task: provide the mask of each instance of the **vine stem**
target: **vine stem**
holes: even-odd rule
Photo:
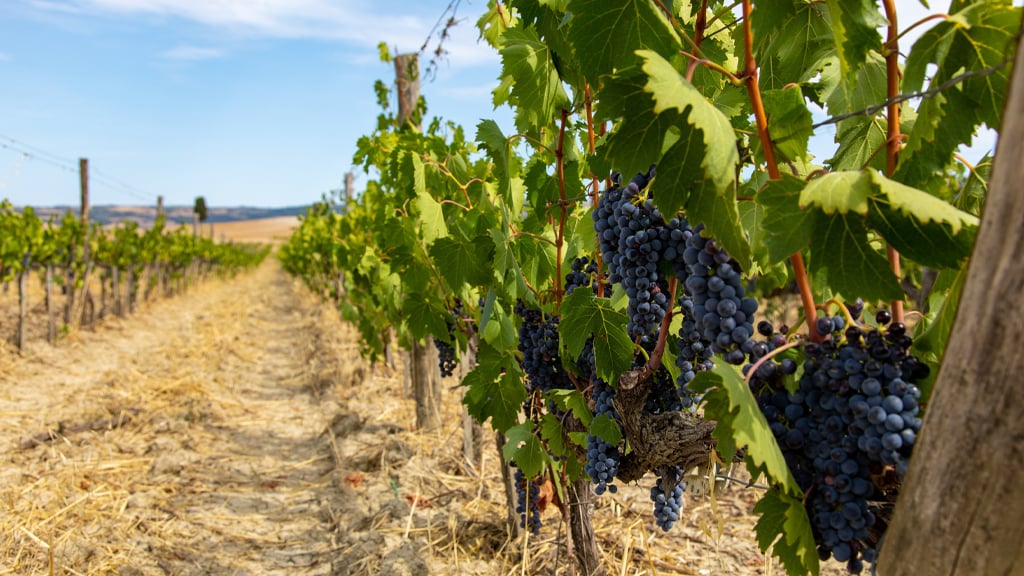
[[[674,275],[669,278],[668,284],[669,290],[669,296],[668,301],[671,305],[667,309],[659,330],[659,338],[645,366],[645,371],[644,378],[648,374],[653,374],[660,366],[662,357],[666,346],[672,318],[673,309],[675,305],[678,281]]]
[[[897,14],[894,0],[883,0],[884,7],[888,21],[886,50],[887,96],[891,101],[887,110],[887,136],[886,177],[892,177],[898,167],[898,156],[902,141],[900,129],[899,104],[894,101],[899,92],[900,78],[898,40],[900,35],[898,28]],[[887,245],[887,256],[892,270],[897,279],[902,278],[900,256],[894,247]],[[902,298],[891,302],[893,321],[904,322],[904,303]]]
[[[555,288],[556,306],[560,309],[563,293],[562,261],[565,225],[567,216],[567,206],[565,188],[564,159],[564,152],[565,130],[569,112],[562,108],[559,129],[558,141],[556,150],[557,172],[560,200],[560,218],[558,227],[556,231],[556,269]]]
[[[752,11],[751,0],[743,0],[743,19],[745,47],[744,70],[742,76],[746,81],[747,90],[755,117],[755,122],[765,158],[767,170],[771,180],[780,180],[781,175],[768,128],[767,116],[760,93],[756,60],[753,53],[753,36],[750,16]],[[789,258],[800,293],[802,304],[807,320],[809,337],[812,341],[819,342],[821,338],[816,329],[816,308],[802,253],[798,251]]]
[[[796,340],[788,343],[773,350],[756,361],[751,367],[744,378],[745,382],[749,385],[750,380],[760,366],[772,358],[789,349],[801,346],[803,342]]]

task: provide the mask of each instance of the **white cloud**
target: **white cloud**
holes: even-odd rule
[[[209,26],[257,36],[280,38],[308,38],[344,42],[363,48],[374,48],[380,41],[403,52],[419,50],[443,8],[437,2],[415,7],[399,2],[368,2],[357,0],[188,0],[30,0],[36,7],[50,11],[130,15],[141,14],[190,20]],[[445,42],[451,67],[468,67],[499,62],[492,48],[476,41],[475,15],[459,14],[463,19]],[[418,10],[418,14],[411,13],[412,8]]]
[[[9,54],[4,52],[0,52],[0,62],[12,61],[13,57]]]
[[[224,51],[216,48],[208,48],[183,45],[162,52],[160,56],[167,59],[176,60],[194,61],[214,59],[219,58],[224,56]]]

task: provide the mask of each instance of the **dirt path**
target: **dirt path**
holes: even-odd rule
[[[270,262],[241,282],[214,281],[183,297],[158,303],[132,320],[116,321],[96,334],[85,333],[57,348],[39,345],[34,356],[14,361],[0,373],[0,439],[6,462],[0,470],[0,568],[3,573],[49,573],[51,561],[57,573],[189,574],[329,574],[334,556],[331,503],[336,494],[330,473],[336,468],[325,430],[328,420],[311,369],[317,305]],[[32,436],[49,431],[57,437],[33,447]]]

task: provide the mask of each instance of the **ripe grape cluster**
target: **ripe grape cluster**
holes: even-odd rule
[[[654,513],[656,524],[665,531],[669,531],[679,518],[683,503],[682,498],[685,487],[684,483],[678,480],[682,475],[682,470],[677,468],[658,471],[658,479],[650,491],[650,497],[654,505]],[[666,491],[667,485],[672,487]]]
[[[448,377],[453,375],[455,369],[458,365],[458,356],[454,344],[456,340],[455,334],[456,330],[456,325],[463,320],[465,313],[463,309],[463,304],[460,298],[455,297],[453,303],[449,311],[452,319],[446,319],[449,341],[443,341],[436,338],[432,339],[438,352],[439,369],[442,377]]]
[[[627,331],[631,337],[646,341],[655,333],[669,306],[665,282],[659,275],[659,265],[669,232],[664,219],[653,204],[653,199],[644,192],[654,175],[653,165],[646,174],[638,174],[623,188],[619,188],[621,180],[615,175],[615,185],[602,195],[593,214],[595,229],[600,239],[602,256],[607,263],[610,282],[621,284],[628,297],[627,313],[629,318]]]
[[[711,353],[723,355],[726,362],[740,364],[743,360],[743,352],[737,352],[742,345],[753,336],[752,322],[759,303],[754,299],[747,296],[738,265],[716,241],[702,236],[703,225],[699,225],[687,239],[683,257],[688,274],[684,283],[687,293],[693,300],[693,314],[697,329],[710,345]]]
[[[554,389],[572,389],[574,385],[563,367],[559,351],[559,341],[558,330],[559,318],[529,307],[519,300],[514,308],[514,313],[522,319],[519,331],[518,349],[522,353],[520,364],[527,378],[527,398],[524,404],[525,414],[530,418],[538,417],[538,407],[533,403],[534,393],[538,392],[542,394]],[[549,402],[548,410],[553,413],[559,412],[553,402]]]
[[[617,487],[612,483],[618,470],[619,460],[621,455],[617,446],[609,443],[598,436],[591,434],[587,434],[587,462],[585,466],[585,471],[596,485],[595,494],[602,495],[606,490],[613,493],[617,492]],[[615,420],[617,416],[612,402],[614,393],[612,387],[599,378],[595,378],[593,391],[594,409],[595,417],[605,415]]]
[[[681,301],[681,311],[683,319],[678,333],[676,365],[681,371],[676,383],[678,391],[683,408],[691,408],[698,400],[688,388],[688,384],[695,378],[697,372],[712,369],[714,365],[711,359],[714,354],[711,349],[711,342],[705,338],[698,326],[693,310],[694,306],[692,298],[684,296]]]
[[[514,477],[514,482],[516,487],[517,501],[516,511],[519,515],[521,528],[528,528],[534,535],[539,534],[542,524],[539,502],[540,493],[539,486],[535,480],[529,480],[517,467]]]
[[[599,286],[597,262],[591,261],[588,257],[579,257],[574,259],[571,265],[571,272],[565,276],[564,290],[566,295],[570,295],[576,288],[589,285],[596,295]]]
[[[890,505],[894,496],[893,487],[879,479],[903,476],[921,425],[919,410],[920,391],[915,383],[928,375],[928,366],[907,352],[912,342],[903,323],[893,322],[887,310],[876,315],[877,329],[849,322],[841,316],[818,318],[817,330],[830,337],[820,344],[808,343],[803,347],[806,358],[796,392],[790,393],[784,388],[782,377],[797,372],[795,360],[771,358],[754,369],[752,364],[745,365],[753,392],[800,487],[808,493],[806,504],[821,558],[846,562],[850,573],[858,573],[876,557],[877,539],[883,523],[878,510]],[[757,329],[768,339],[747,347],[750,363],[755,363],[779,344],[780,335],[765,321]]]

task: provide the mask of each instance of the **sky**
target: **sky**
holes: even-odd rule
[[[191,205],[197,196],[204,196],[209,206],[291,206],[308,204],[342,185],[346,171],[355,171],[357,191],[367,177],[351,163],[357,138],[374,130],[379,111],[373,88],[375,80],[393,83],[393,66],[380,61],[377,44],[384,41],[394,53],[420,50],[439,20],[450,17],[448,0],[0,0],[0,199],[8,198],[16,205],[77,205],[79,198],[78,157],[89,158],[91,204],[147,205],[163,194],[167,205]],[[498,53],[477,38],[476,20],[486,7],[486,0],[460,0],[455,15],[459,22],[444,45],[449,53],[422,87],[430,116],[440,116],[463,126],[471,137],[480,119],[494,118],[506,133],[515,132],[509,109],[493,110],[491,95],[501,68]],[[903,27],[929,12],[916,0],[897,0]],[[994,134],[985,130],[965,156],[975,160],[994,148]],[[825,129],[811,142],[825,158],[835,132]],[[904,47],[930,26],[923,26],[900,42]]]
[[[288,206],[312,203],[325,192],[341,187],[347,170],[357,172],[356,189],[367,177],[351,163],[357,139],[375,129],[378,112],[373,82],[394,80],[394,67],[379,59],[378,43],[386,42],[393,52],[418,51],[449,6],[449,0],[95,0],[2,0],[0,16],[0,196],[20,205],[76,205],[79,200],[78,157],[89,158],[91,204],[152,204],[160,194],[168,205],[190,204],[201,194],[210,206]],[[486,7],[486,0],[461,0],[455,17],[460,21],[444,45],[450,54],[422,84],[430,116],[442,116],[465,126],[469,134],[481,118],[495,118],[503,128],[512,128],[509,110],[494,111],[490,94],[501,68],[497,52],[478,39],[475,23]]]

